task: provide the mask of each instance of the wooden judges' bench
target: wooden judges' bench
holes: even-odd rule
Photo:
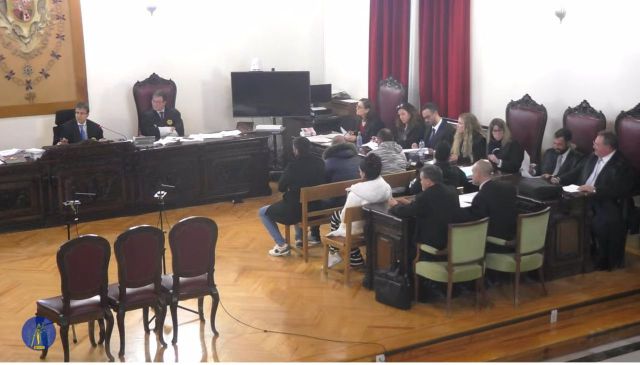
[[[89,141],[72,145],[48,147],[39,160],[8,163],[0,166],[0,230],[49,226],[64,223],[67,210],[62,203],[69,200],[81,200],[79,219],[87,220],[153,211],[158,209],[158,202],[153,195],[159,190],[168,191],[165,200],[166,207],[180,207],[222,200],[241,199],[245,197],[269,195],[271,191],[268,182],[268,136],[252,135],[181,144],[139,150],[131,142],[101,142]],[[79,195],[75,193],[92,193],[96,196]]]

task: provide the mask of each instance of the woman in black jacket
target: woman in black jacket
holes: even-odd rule
[[[363,98],[358,101],[356,108],[357,123],[354,130],[349,132],[345,137],[347,141],[355,143],[357,138],[358,133],[362,136],[362,144],[370,142],[371,138],[377,135],[378,131],[384,127],[383,124],[375,112],[369,99]]]
[[[459,116],[457,129],[454,138],[451,151],[450,162],[460,165],[470,165],[481,159],[486,158],[486,139],[483,134],[477,118],[473,113],[464,113]]]
[[[418,144],[420,140],[424,137],[425,131],[425,126],[424,121],[420,118],[418,118],[418,112],[412,104],[408,103],[402,103],[397,108],[397,115],[395,123],[396,131],[396,142],[404,149],[408,149],[412,147],[412,144]]]
[[[288,164],[279,181],[278,188],[283,194],[283,199],[273,204],[259,209],[259,215],[263,224],[275,242],[275,246],[268,252],[272,256],[284,256],[290,254],[290,246],[284,239],[278,228],[277,223],[288,225],[296,224],[295,229],[295,240],[301,240],[303,232],[298,224],[301,220],[300,188],[317,185],[325,183],[324,172],[324,160],[310,154],[310,141],[304,137],[296,137],[293,142],[294,160]]]
[[[487,146],[487,157],[491,162],[494,168],[504,173],[515,173],[519,172],[524,156],[524,150],[518,142],[511,139],[510,131],[503,119],[495,118],[489,123],[489,131],[490,137]]]

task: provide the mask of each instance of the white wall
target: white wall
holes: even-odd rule
[[[548,145],[554,131],[562,126],[562,115],[568,106],[574,107],[586,98],[594,108],[603,111],[609,123],[613,122],[621,110],[628,110],[640,102],[640,49],[638,45],[638,14],[640,10],[640,2],[623,0],[538,0],[534,1],[494,0],[476,0],[472,2],[471,46],[472,71],[471,109],[485,125],[494,117],[504,118],[506,105],[512,99],[517,100],[527,92],[538,102],[544,104],[548,112],[548,120],[544,145]],[[555,14],[555,10],[565,7],[566,15],[561,25]]]
[[[369,0],[236,0],[230,1],[190,0],[155,0],[159,8],[152,17],[144,10],[148,1],[117,0],[105,1],[82,0],[91,117],[110,127],[130,135],[136,131],[135,110],[131,94],[131,85],[154,71],[178,83],[177,105],[184,115],[187,133],[225,129],[232,126],[229,72],[248,69],[252,57],[261,57],[263,69],[294,70],[310,70],[312,83],[328,82],[357,98],[367,96]],[[506,103],[527,93],[547,107],[549,116],[545,143],[549,143],[549,136],[560,126],[563,110],[586,99],[612,122],[620,111],[629,109],[640,101],[640,49],[637,45],[637,15],[640,10],[640,2],[627,0],[471,0],[471,64],[472,72],[471,109],[485,125],[492,117],[503,117]],[[51,141],[52,116],[0,119],[0,149],[46,145]],[[568,14],[561,25],[555,16],[554,11],[563,6]]]
[[[325,82],[332,84],[333,92],[340,91],[346,91],[353,98],[357,99],[368,96],[369,18],[370,7],[369,0],[325,0],[324,25]]]
[[[115,0],[106,1],[81,0],[82,9],[89,98],[91,109],[90,118],[127,135],[137,133],[137,123],[131,88],[136,81],[144,79],[154,72],[178,83],[177,108],[183,113],[186,134],[225,129],[235,125],[232,119],[229,72],[248,70],[252,58],[259,57],[265,70],[274,67],[278,70],[310,70],[312,83],[324,83],[323,28],[323,2],[308,0],[238,0],[220,1],[200,0],[156,0],[158,8],[152,17],[145,8],[150,1]],[[23,148],[51,144],[52,116],[29,117],[0,119],[0,149],[14,147]],[[119,138],[105,130],[105,138]]]

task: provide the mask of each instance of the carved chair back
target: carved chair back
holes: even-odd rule
[[[389,128],[393,130],[397,111],[397,106],[406,100],[406,89],[402,84],[391,76],[390,75],[387,79],[381,80],[379,84],[378,103],[379,115],[386,128]]]
[[[593,150],[593,142],[596,137],[598,132],[606,128],[606,119],[604,115],[601,111],[597,111],[591,106],[587,100],[583,100],[580,104],[572,108],[568,107],[564,113],[563,118],[563,127],[571,131],[572,135],[572,140],[579,152],[585,155],[589,155]]]
[[[167,100],[166,108],[175,108],[177,89],[175,82],[170,79],[168,80],[161,77],[155,73],[152,73],[148,78],[142,81],[137,81],[133,87],[133,95],[138,117],[138,124],[140,125],[143,113],[152,108],[151,103],[152,94],[158,90],[163,90],[167,96]]]
[[[513,139],[517,140],[529,155],[532,163],[539,163],[540,159],[542,143],[547,120],[547,111],[545,107],[535,101],[526,93],[522,98],[516,101],[511,100],[506,107],[506,121],[511,133]]]

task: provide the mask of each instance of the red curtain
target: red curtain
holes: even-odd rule
[[[410,0],[370,0],[370,9],[369,50],[369,68],[368,89],[369,98],[377,107],[378,85],[379,81],[388,77],[392,76],[407,88],[408,82],[410,14]]]
[[[439,105],[441,116],[456,118],[462,113],[470,111],[470,0],[420,0],[419,29],[420,34],[419,45],[419,83],[421,104],[432,101]]]

